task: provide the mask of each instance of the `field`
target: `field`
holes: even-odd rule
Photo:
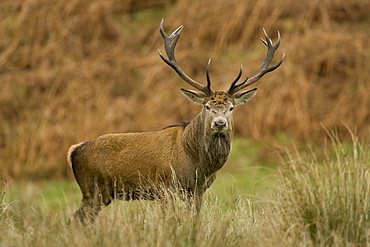
[[[253,172],[259,168],[248,167],[250,172],[239,170],[245,177],[252,176],[256,179],[264,179],[264,182],[251,183],[245,182],[243,187],[235,181],[235,187],[221,179],[217,182],[223,184],[212,188],[206,195],[206,199],[199,217],[193,218],[182,201],[176,201],[163,213],[159,204],[155,202],[117,202],[104,209],[94,227],[80,228],[69,228],[66,221],[78,206],[79,200],[79,192],[77,186],[69,181],[40,181],[33,183],[10,184],[4,187],[0,199],[0,223],[1,233],[0,240],[1,246],[174,246],[367,246],[370,242],[369,236],[370,222],[370,175],[369,171],[370,161],[370,145],[361,143],[354,137],[352,145],[344,144],[333,138],[330,147],[322,147],[323,157],[302,151],[286,152],[284,161],[276,172],[271,171],[263,175]],[[270,192],[259,195],[253,189],[264,190],[266,185],[271,185]],[[221,178],[227,175],[222,173]]]
[[[0,3],[0,141],[0,246],[301,246],[370,246],[370,172],[370,44],[368,36],[370,25],[370,2],[366,0],[243,1],[127,0],[5,0]],[[208,59],[212,59],[211,74],[213,89],[224,90],[236,76],[242,63],[245,75],[252,76],[261,66],[266,51],[260,40],[263,27],[275,43],[279,30],[282,40],[274,61],[286,54],[283,65],[254,85],[260,90],[251,101],[235,110],[235,139],[230,159],[207,194],[200,217],[194,220],[180,200],[163,214],[158,203],[141,202],[115,203],[104,210],[94,228],[72,229],[66,226],[69,217],[78,206],[81,196],[65,157],[70,145],[107,133],[147,131],[190,120],[201,109],[181,95],[179,88],[188,86],[158,57],[158,48],[164,51],[158,28],[161,18],[168,33],[181,25],[185,26],[176,50],[177,60],[188,75],[203,83]]]

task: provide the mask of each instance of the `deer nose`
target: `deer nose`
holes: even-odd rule
[[[221,130],[225,128],[226,126],[226,122],[222,121],[216,121],[215,124],[216,129]]]

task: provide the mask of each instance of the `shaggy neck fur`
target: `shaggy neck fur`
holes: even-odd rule
[[[198,166],[197,170],[207,176],[212,174],[219,170],[223,166],[227,160],[231,149],[232,138],[233,134],[233,130],[232,128],[227,131],[223,133],[218,134],[211,130],[209,122],[205,124],[204,109],[198,116],[194,118],[192,122],[185,128],[183,138],[183,143],[186,153],[193,159],[194,163]]]

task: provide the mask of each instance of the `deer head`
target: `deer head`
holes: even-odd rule
[[[167,36],[163,28],[163,18],[160,24],[160,32],[164,41],[164,48],[168,58],[164,57],[158,49],[159,54],[163,61],[173,68],[182,79],[198,91],[184,89],[181,88],[182,93],[188,98],[195,103],[203,106],[203,112],[205,119],[205,123],[210,123],[209,129],[215,133],[222,134],[233,130],[232,112],[235,106],[243,104],[256,94],[257,90],[256,88],[249,90],[243,91],[243,89],[258,81],[263,75],[276,69],[282,64],[285,54],[283,56],[278,63],[270,67],[269,66],[280,43],[280,33],[278,33],[278,40],[275,46],[263,28],[263,30],[266,40],[261,39],[268,49],[266,57],[260,69],[255,75],[250,78],[247,77],[244,81],[240,82],[239,81],[242,75],[242,66],[240,67],[240,71],[236,79],[232,82],[227,92],[221,91],[213,91],[211,88],[211,82],[209,74],[210,60],[208,62],[206,73],[207,84],[203,85],[189,77],[181,68],[178,64],[174,55],[174,51],[182,30],[184,26],[181,26],[171,33],[171,35]]]

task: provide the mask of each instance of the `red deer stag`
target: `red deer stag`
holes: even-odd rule
[[[172,126],[156,131],[140,133],[107,134],[86,142],[71,146],[68,153],[68,160],[82,193],[82,205],[72,216],[70,220],[85,223],[93,223],[100,211],[114,199],[133,200],[143,199],[150,200],[162,198],[168,194],[161,192],[171,192],[178,191],[185,192],[190,204],[194,206],[197,214],[200,209],[204,192],[209,188],[216,178],[216,173],[227,161],[231,148],[233,133],[233,123],[232,112],[235,106],[243,104],[256,94],[257,89],[240,91],[261,78],[265,74],[274,70],[282,64],[284,57],[274,66],[269,66],[280,43],[280,33],[275,46],[264,30],[266,41],[261,39],[268,49],[266,57],[259,71],[252,77],[241,82],[239,80],[242,74],[242,67],[236,78],[231,84],[227,92],[212,90],[209,72],[210,61],[206,70],[207,85],[203,85],[189,77],[180,67],[175,59],[174,50],[180,36],[183,26],[178,27],[169,37],[165,33],[162,20],[160,24],[160,33],[164,40],[164,48],[168,58],[159,53],[164,62],[173,68],[180,77],[197,91],[181,89],[182,93],[193,102],[203,106],[201,112],[188,123],[176,126]]]

